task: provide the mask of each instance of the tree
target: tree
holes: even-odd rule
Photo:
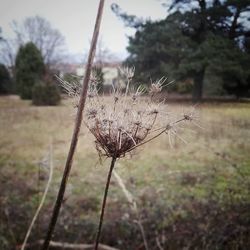
[[[241,36],[245,36],[245,34],[249,32],[249,25],[247,24],[249,20],[250,4],[250,0],[240,0],[242,1],[236,0],[228,0],[224,3],[231,15],[228,15],[228,16],[226,21],[230,23],[229,28],[228,34],[230,39],[234,40]]]
[[[134,37],[129,37],[129,45],[127,49],[130,54],[126,62],[131,65],[136,65],[136,77],[137,81],[147,81],[151,78],[155,79],[160,76],[167,75],[171,78],[176,78],[177,75],[181,75],[179,71],[178,74],[175,69],[179,66],[187,50],[190,50],[191,45],[190,40],[185,38],[182,34],[175,20],[179,14],[178,12],[164,20],[155,22],[148,21],[137,30]]]
[[[0,27],[0,63],[1,63],[8,66],[9,67],[13,77],[13,75],[14,75],[12,71],[14,68],[15,63],[16,47],[16,43],[13,43],[13,40],[9,39],[10,40],[6,40],[2,35],[2,31]]]
[[[141,74],[148,74],[145,76],[149,77],[153,76],[154,78],[160,75],[169,75],[170,71],[174,76],[177,68],[179,76],[188,78],[193,77],[194,87],[193,96],[196,101],[202,98],[203,83],[206,67],[206,61],[202,62],[201,59],[202,58],[200,46],[206,38],[206,32],[207,28],[204,16],[205,14],[206,6],[200,5],[194,11],[186,12],[175,11],[164,20],[157,22],[148,21],[144,22],[140,22],[133,17],[127,15],[115,9],[116,13],[123,19],[127,19],[129,25],[137,29],[135,36],[129,38],[129,43],[128,50],[130,53],[130,57],[128,58],[128,62],[134,62],[138,70],[138,64]],[[194,60],[196,57],[199,61],[199,63],[194,64]],[[174,9],[172,5],[170,9]],[[192,58],[192,64],[190,63]]]
[[[12,83],[10,75],[8,71],[8,70],[5,65],[1,64],[0,65],[0,95],[3,94],[9,94],[11,92],[12,88],[11,83]]]
[[[16,34],[16,37],[19,44],[22,45],[30,41],[34,43],[41,52],[44,61],[47,66],[49,66],[53,63],[57,62],[61,55],[62,49],[65,43],[65,40],[61,33],[56,29],[52,28],[51,24],[47,20],[40,16],[35,16],[33,17],[29,17],[24,20],[23,24],[20,25],[14,21],[12,24],[13,29]]]
[[[61,33],[57,29],[53,28],[47,20],[39,16],[35,16],[26,18],[23,23],[19,24],[15,21],[12,22],[12,28],[15,34],[16,35],[14,39],[4,39],[4,41],[1,45],[0,56],[1,61],[7,65],[14,66],[15,57],[20,46],[24,46],[26,43],[31,42],[35,44],[37,48],[41,51],[42,57],[47,67],[50,68],[52,64],[55,64],[62,59],[62,52],[64,48],[65,40]]]
[[[224,76],[221,77],[226,80],[227,71],[224,69],[230,69],[234,64],[234,69],[237,69],[236,64],[241,65],[240,61],[245,57],[244,53],[239,51],[239,38],[246,35],[249,31],[249,28],[246,23],[246,19],[243,14],[250,11],[250,1],[248,0],[237,1],[233,0],[222,1],[218,0],[198,0],[194,1],[188,0],[174,0],[170,9],[177,9],[181,7],[184,11],[181,25],[180,27],[184,35],[190,38],[194,42],[196,47],[191,56],[192,57],[187,56],[192,63],[194,67],[188,66],[189,70],[193,71],[194,86],[193,91],[193,96],[195,100],[200,100],[202,97],[205,74],[207,69],[214,66],[214,62],[216,58],[218,62],[217,66],[222,68],[222,65],[218,57],[221,54],[219,49],[216,50],[218,41],[230,39],[234,43],[223,42],[227,49],[223,48],[225,62],[223,60],[224,67],[220,72],[224,72]],[[225,54],[229,54],[232,49],[237,52],[237,59],[229,56],[225,56]],[[235,77],[233,81],[239,81]]]
[[[31,99],[32,97],[32,89],[36,82],[40,81],[42,78],[44,74],[45,70],[45,65],[44,65],[42,56],[38,48],[31,42],[30,42],[25,45],[20,47],[20,48],[17,55],[15,64],[16,72],[16,78],[17,90],[20,95],[22,99]]]
[[[17,45],[16,41],[12,39],[8,39],[2,38],[0,49],[0,61],[4,64],[9,66],[12,71],[12,75],[14,75],[15,60],[17,52]]]
[[[169,10],[168,16],[163,21],[142,21],[133,16],[125,15],[117,6],[113,9],[119,17],[126,21],[126,25],[136,28],[135,36],[129,38],[129,44],[128,49],[130,55],[127,61],[136,65],[137,69],[142,72],[139,78],[149,77],[153,76],[154,78],[161,75],[171,74],[175,79],[180,80],[192,79],[193,85],[193,100],[200,101],[203,95],[204,83],[206,76],[206,72],[213,70],[225,79],[222,75],[227,73],[223,70],[215,70],[214,63],[217,62],[217,67],[222,68],[220,61],[219,54],[221,56],[219,42],[222,41],[226,48],[223,47],[224,58],[228,61],[223,65],[228,66],[236,63],[235,59],[232,63],[232,57],[224,55],[229,53],[232,48],[236,51],[240,49],[237,59],[239,63],[240,57],[245,57],[245,51],[242,50],[241,46],[243,38],[249,34],[249,28],[246,21],[245,15],[249,10],[249,0],[237,1],[229,0],[225,1],[215,0],[173,0]]]
[[[217,70],[221,76],[223,80],[223,86],[227,93],[236,96],[237,98],[244,97],[250,97],[250,54],[247,48],[247,44],[244,42],[244,50],[234,47],[232,41],[227,48],[230,48],[226,51],[221,48],[220,53],[223,55],[220,57],[224,59],[220,61],[220,66]]]

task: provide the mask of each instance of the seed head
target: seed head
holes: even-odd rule
[[[96,148],[99,154],[109,157],[116,158],[124,157],[127,153],[132,151],[136,148],[156,138],[165,132],[169,135],[172,134],[176,134],[175,126],[179,123],[186,120],[192,120],[193,115],[188,113],[173,119],[166,111],[166,106],[162,103],[157,102],[152,100],[152,95],[161,91],[166,78],[164,77],[157,81],[152,83],[148,91],[149,96],[145,95],[147,88],[140,86],[135,89],[130,87],[130,83],[134,74],[135,69],[123,68],[122,71],[126,76],[126,92],[122,91],[120,87],[113,86],[112,98],[98,95],[96,80],[90,83],[88,92],[84,119],[84,123],[95,138]],[[71,88],[67,84],[67,88],[72,93]]]
[[[164,84],[167,79],[168,78],[163,77],[161,78],[155,82],[152,83],[150,88],[149,91],[150,94],[155,94],[161,92],[163,87],[164,87]]]
[[[119,68],[119,69],[122,75],[124,75],[128,80],[132,80],[133,76],[134,78],[135,67],[130,68],[128,67],[123,67]]]

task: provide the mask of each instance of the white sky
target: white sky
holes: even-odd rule
[[[53,27],[59,29],[66,39],[67,47],[70,53],[75,54],[81,54],[88,49],[94,25],[95,18],[99,1],[97,0],[14,0],[0,0],[0,26],[5,37],[11,36],[10,24],[12,20],[16,20],[20,22],[29,16],[39,15],[50,21]],[[101,37],[104,44],[108,48],[119,57],[123,58],[127,56],[126,48],[128,41],[126,35],[133,34],[133,30],[124,27],[123,22],[117,18],[110,8],[112,3],[117,3],[121,8],[129,14],[133,14],[142,17],[148,17],[154,20],[164,18],[166,15],[166,9],[161,4],[162,0],[106,0],[103,19],[101,27]]]

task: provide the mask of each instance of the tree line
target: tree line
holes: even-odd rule
[[[200,101],[204,95],[230,95],[238,97],[250,97],[250,0],[170,0],[163,5],[166,10],[166,18],[157,21],[147,20],[128,14],[121,10],[118,5],[113,4],[112,9],[126,25],[135,29],[135,35],[129,37],[129,43],[127,48],[129,56],[124,63],[136,67],[135,77],[138,83],[149,82],[153,79],[165,76],[176,82],[167,89],[183,94],[192,93],[194,101]],[[30,42],[34,44],[41,54],[45,69],[42,80],[48,79],[49,72],[53,71],[53,66],[60,61],[64,47],[64,38],[58,30],[53,28],[48,21],[38,16],[28,18],[21,24],[12,22],[12,27],[15,35],[14,39],[8,39],[0,32],[0,75],[1,79],[0,86],[0,93],[6,93],[18,88],[16,67],[18,51]],[[9,83],[11,79],[13,84]]]
[[[13,39],[6,38],[0,33],[0,86],[0,94],[17,93],[23,99],[32,99],[33,104],[38,105],[55,105],[59,103],[60,99],[60,92],[55,84],[53,80],[54,70],[53,66],[60,60],[61,50],[65,40],[59,31],[51,27],[50,23],[45,19],[39,16],[25,18],[26,19],[21,25],[14,21],[12,27],[16,37]]]
[[[122,19],[126,26],[132,27],[136,30],[135,35],[129,37],[129,44],[127,48],[129,55],[125,63],[137,66],[136,77],[138,82],[146,82],[151,78],[153,79],[165,75],[178,83],[173,85],[172,89],[181,93],[192,93],[194,101],[199,101],[202,99],[204,92],[216,95],[233,95],[238,97],[250,97],[250,0],[172,0],[170,4],[165,3],[164,6],[167,11],[166,18],[158,21],[145,20],[129,14],[121,10],[118,5],[113,4],[112,8],[119,18]]]

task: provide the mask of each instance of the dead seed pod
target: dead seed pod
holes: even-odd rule
[[[113,92],[111,93],[114,102],[108,103],[107,97],[99,96],[94,86],[90,86],[89,93],[91,95],[87,104],[85,124],[96,139],[95,143],[99,153],[103,156],[114,158],[119,158],[124,157],[127,153],[132,151],[138,147],[156,138],[165,132],[170,134],[170,130],[172,131],[176,124],[185,121],[191,121],[191,116],[186,114],[182,116],[179,120],[173,120],[166,114],[165,107],[162,103],[157,103],[151,99],[152,94],[160,92],[164,86],[166,79],[167,78],[163,77],[149,86],[149,96],[143,95],[146,91],[145,87],[138,86],[137,88],[129,87],[134,73],[134,69],[126,68],[122,70],[123,74],[127,74],[126,78],[127,80],[125,92],[113,85]]]
[[[154,100],[153,96],[162,91],[166,78],[163,77],[159,80],[151,84],[148,90],[149,96],[141,96],[146,92],[145,88],[139,87],[136,89],[131,88],[130,84],[134,75],[135,69],[124,68],[121,72],[126,75],[126,83],[125,92],[113,85],[113,91],[110,98],[98,95],[98,93],[96,81],[90,83],[87,104],[84,119],[85,124],[95,139],[96,149],[100,157],[103,156],[109,157],[112,159],[107,179],[98,230],[96,241],[95,249],[98,249],[98,245],[102,224],[106,201],[111,176],[117,159],[124,157],[128,153],[145,144],[157,138],[163,134],[168,134],[170,146],[172,145],[171,136],[176,136],[185,142],[177,133],[177,127],[180,123],[193,122],[194,116],[193,112],[185,113],[178,117],[178,115],[173,118],[169,115],[172,112],[166,111],[165,105]],[[70,83],[64,83],[65,89],[70,91],[70,97],[73,90],[67,85]]]
[[[92,75],[88,93],[88,98],[84,121],[86,126],[95,138],[96,147],[102,156],[119,158],[124,157],[127,153],[165,133],[169,135],[177,135],[176,125],[186,121],[193,122],[194,116],[193,111],[185,113],[179,118],[172,119],[166,110],[166,106],[153,100],[152,96],[162,91],[167,78],[163,77],[156,82],[152,82],[148,89],[141,85],[136,88],[131,87],[130,84],[134,75],[135,68],[127,68],[119,69],[126,79],[125,93],[120,87],[113,86],[113,90],[111,94],[114,102],[108,103],[107,98],[98,95],[98,91],[97,86],[98,80],[94,73]],[[78,83],[71,84],[61,80],[63,88],[68,92],[69,96],[75,98],[75,106],[77,107],[81,85]],[[147,91],[149,95],[144,95]]]

